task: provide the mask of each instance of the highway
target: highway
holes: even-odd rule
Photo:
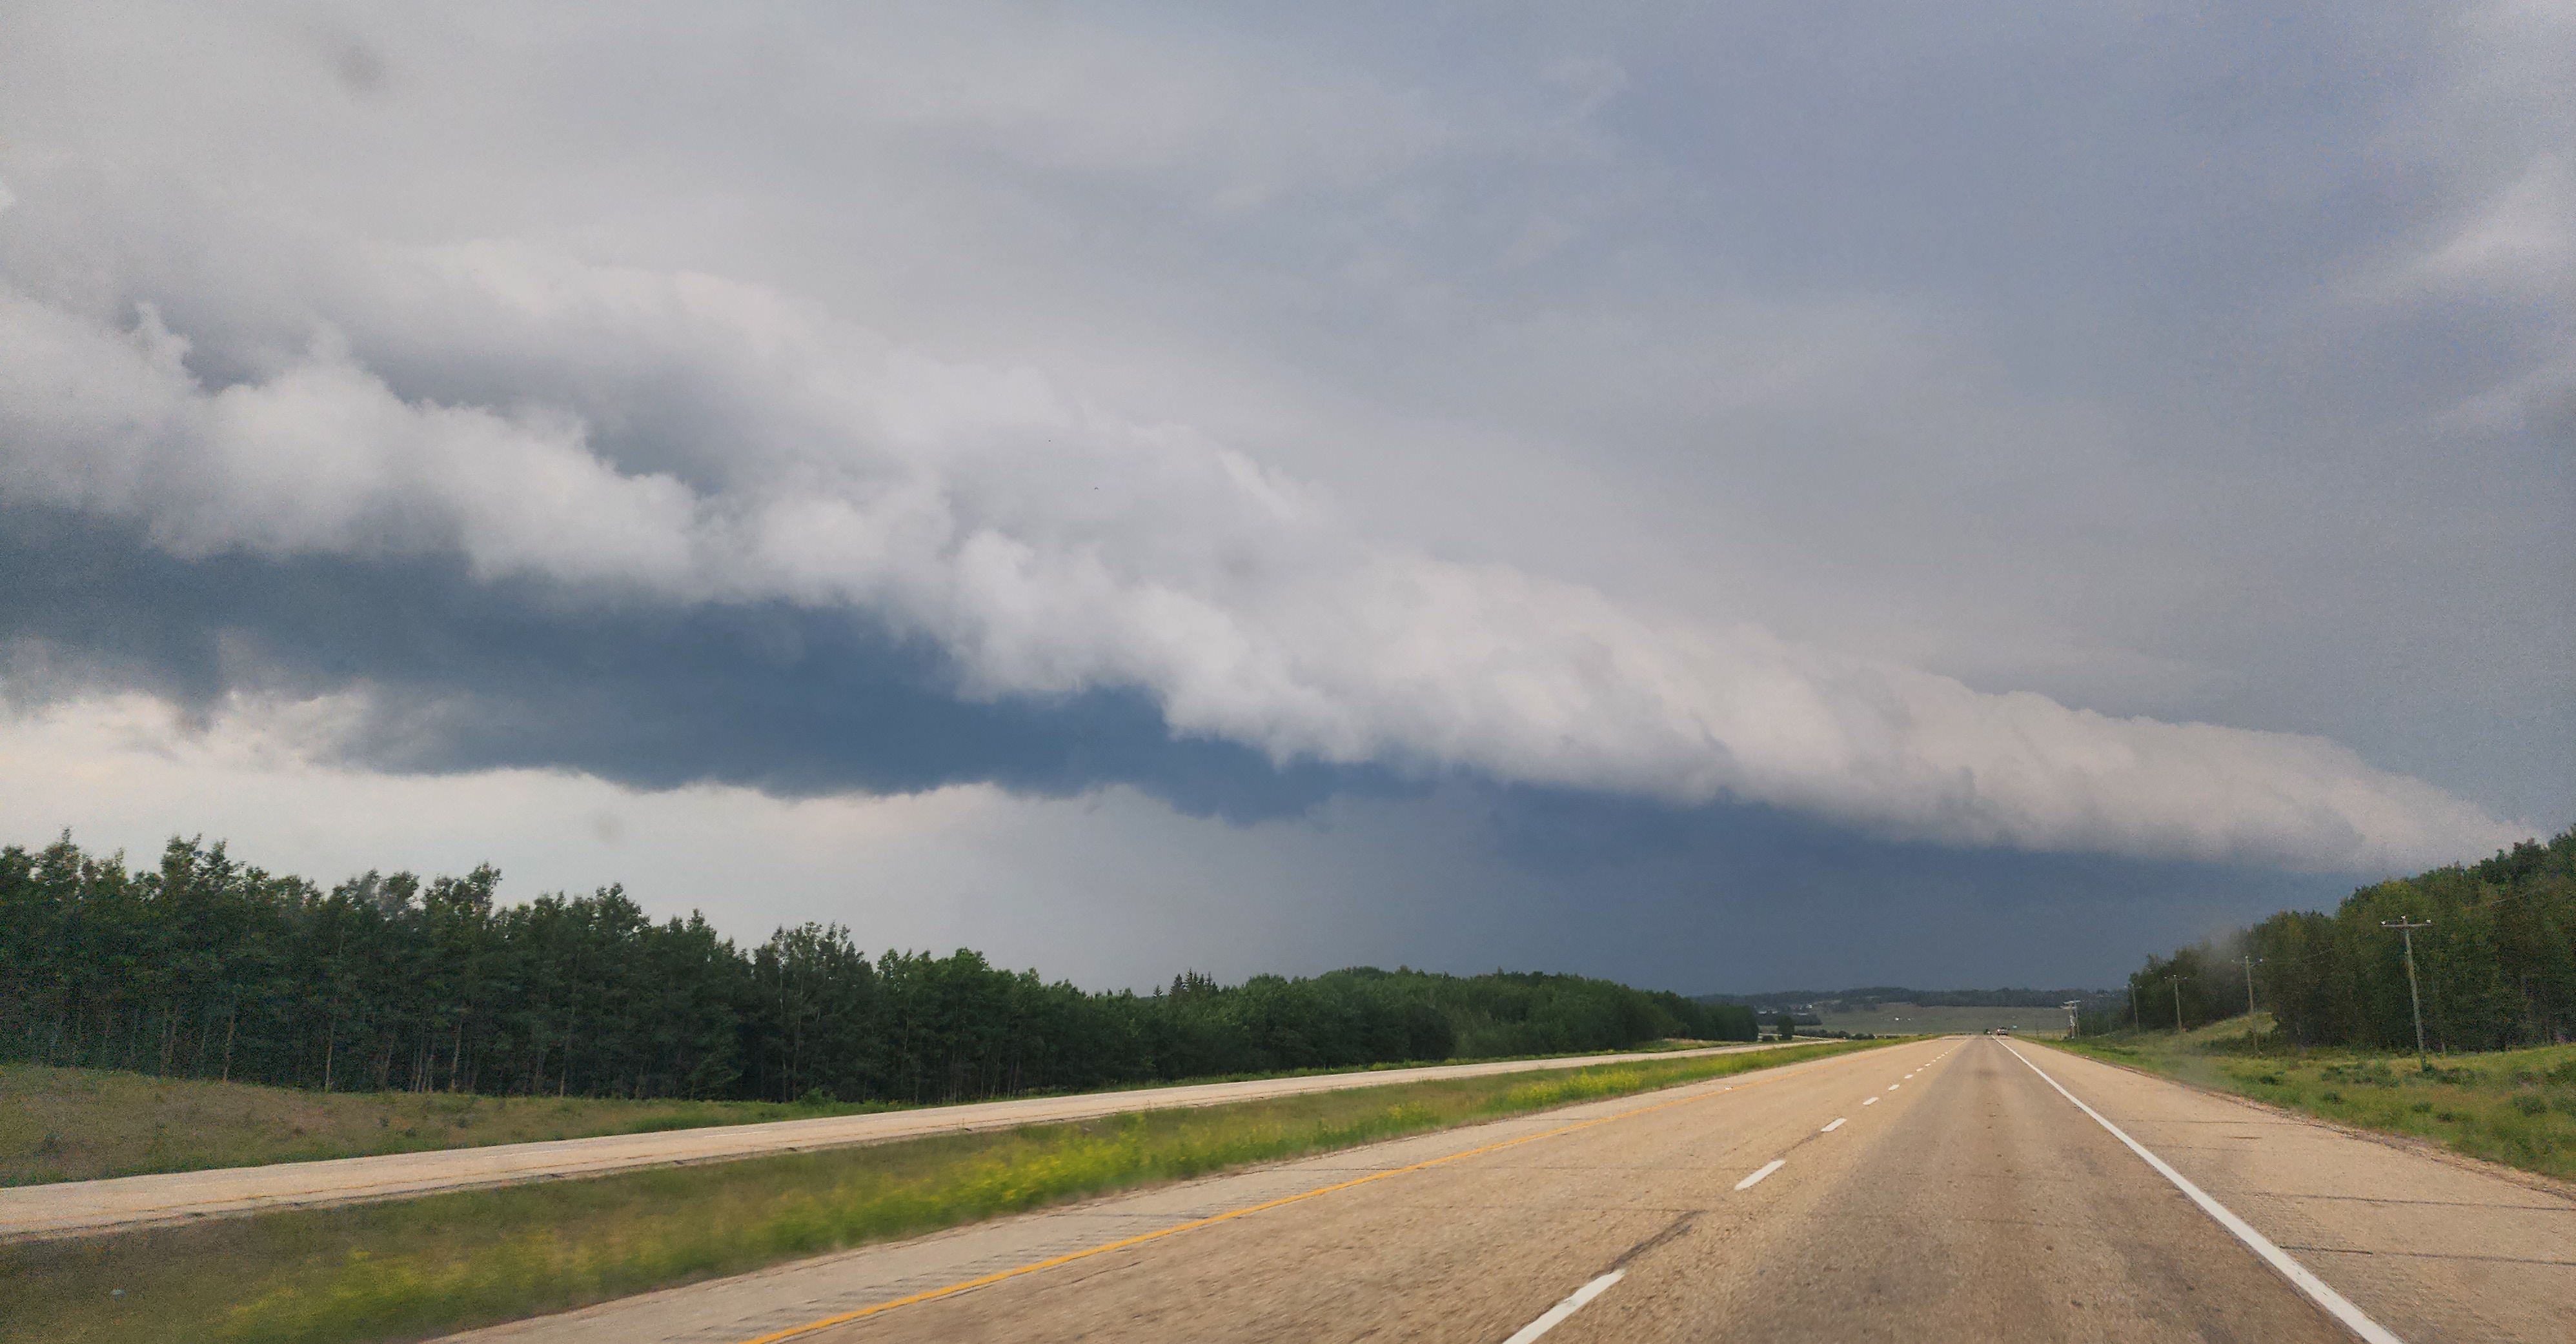
[[[454,1337],[475,1344],[839,1344],[899,1340],[1448,1340],[1511,1344],[1668,1340],[1791,1341],[2548,1341],[2576,1340],[2576,1194],[2562,1184],[2366,1137],[2027,1043],[1955,1037],[1810,1062],[1093,1201]]]
[[[868,1114],[125,1177],[82,1182],[0,1188],[0,1242],[98,1233],[282,1208],[352,1203],[612,1172],[1091,1118],[1137,1111],[1193,1107],[1429,1080],[1576,1068],[1608,1063],[1676,1059],[1779,1047],[1747,1044],[1645,1054],[1631,1053],[1442,1065],[1147,1088],[933,1107]]]

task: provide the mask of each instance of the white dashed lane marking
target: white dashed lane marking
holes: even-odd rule
[[[1504,1344],[1531,1344],[1623,1278],[1625,1270],[1613,1270],[1587,1283],[1509,1338]]]

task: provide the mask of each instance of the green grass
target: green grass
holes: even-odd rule
[[[333,1092],[163,1078],[124,1071],[0,1064],[0,1186],[728,1125],[895,1110],[891,1103],[692,1101]],[[1487,1061],[1458,1059],[1190,1079],[1201,1082],[1371,1071]],[[1625,1053],[1652,1054],[1725,1043],[1667,1039],[1638,1046]]]
[[[1750,1053],[1417,1083],[1055,1125],[443,1195],[393,1203],[288,1212],[94,1239],[0,1247],[0,1340],[87,1341],[157,1339],[335,1342],[426,1337],[1083,1197],[1559,1105],[1639,1092],[1871,1046],[1830,1043]]]
[[[166,1079],[119,1071],[0,1064],[0,1186],[127,1175],[747,1123],[886,1109],[883,1105],[491,1097],[408,1093],[324,1093],[231,1083]]]
[[[2186,1034],[2152,1033],[2063,1043],[2063,1048],[2302,1111],[2348,1125],[2433,1140],[2458,1153],[2564,1179],[2576,1179],[2576,1045],[2434,1057],[2432,1073],[2419,1070],[2415,1055],[2246,1045],[2246,1021],[2241,1018]]]

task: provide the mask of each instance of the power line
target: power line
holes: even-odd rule
[[[2402,919],[2395,921],[2381,921],[2381,927],[2399,929],[2404,940],[2405,956],[2419,1057],[2419,1071],[2430,1072],[2425,1047],[2420,998],[2414,957],[2412,953],[2411,934],[2415,929],[2431,927],[2431,921],[2411,922]]]
[[[2181,1035],[2184,1030],[2183,1012],[2179,986],[2183,980],[2197,978],[2196,976],[2170,975],[2165,979],[2173,988],[2176,1010],[2177,1036]]]
[[[2245,974],[2248,1008],[2248,1037],[2249,1045],[2255,1038],[2255,1014],[2256,1010],[2253,977],[2253,966],[2266,960],[2248,953],[2242,957],[2245,968]]]

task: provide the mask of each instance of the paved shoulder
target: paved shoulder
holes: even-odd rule
[[[2447,1340],[2514,1341],[2554,1344],[2576,1339],[2576,1194],[2559,1183],[2380,1139],[2063,1052],[2023,1045],[2019,1049],[2056,1080],[2336,1289],[2389,1331],[2413,1344]]]

